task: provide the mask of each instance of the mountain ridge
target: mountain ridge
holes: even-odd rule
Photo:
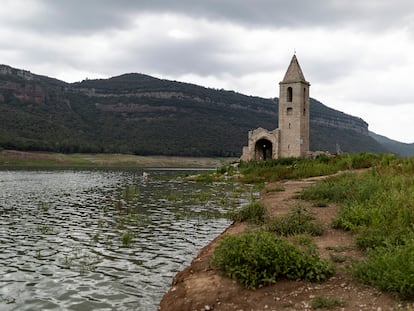
[[[183,82],[161,79],[144,74],[130,73],[106,79],[90,79],[74,83],[69,83],[5,65],[0,65],[0,148],[7,149],[53,151],[70,153],[75,152],[108,152],[131,153],[144,155],[217,156],[240,156],[242,148],[246,143],[248,130],[258,127],[273,129],[277,127],[277,98],[269,99],[245,95],[232,91],[214,89]],[[311,99],[311,149],[335,152],[338,145],[345,152],[369,151],[374,152],[388,152],[387,148],[369,135],[368,125],[364,120],[327,107],[315,99]]]

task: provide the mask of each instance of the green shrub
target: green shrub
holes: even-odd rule
[[[306,233],[313,235],[322,235],[324,230],[322,223],[315,222],[315,217],[306,207],[299,206],[292,209],[287,215],[276,217],[270,220],[266,224],[266,228],[270,231],[280,235],[286,236],[291,235]]]
[[[266,208],[262,203],[255,201],[254,201],[249,204],[245,206],[238,210],[232,212],[230,218],[234,221],[247,221],[247,222],[259,224],[264,222],[266,212]]]
[[[273,283],[283,277],[294,280],[302,279],[309,281],[320,281],[325,280],[331,276],[333,272],[332,266],[328,261],[321,259],[316,252],[309,253],[290,243],[286,239],[280,238],[276,238],[272,233],[265,231],[253,232],[235,236],[227,236],[222,239],[215,250],[212,260],[212,264],[221,270],[228,276],[237,280],[245,286],[251,288],[263,284],[268,284]]]
[[[126,231],[122,233],[121,239],[122,243],[122,247],[128,248],[132,246],[131,245],[133,241],[134,237],[134,233],[131,231]]]
[[[342,307],[345,306],[345,302],[339,299],[334,297],[320,296],[316,296],[312,301],[311,305],[313,309],[330,309],[338,307]]]
[[[402,298],[414,299],[414,267],[413,263],[414,255],[414,241],[412,240],[405,244],[393,247],[380,247],[369,253],[366,259],[358,263],[354,264],[352,271],[354,276],[364,282],[373,286],[376,286],[385,291],[393,292]]]

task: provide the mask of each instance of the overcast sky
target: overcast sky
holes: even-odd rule
[[[408,0],[170,0],[1,0],[0,15],[0,63],[70,82],[80,81],[86,78],[104,78],[131,72],[144,73],[162,78],[189,82],[209,87],[229,89],[246,94],[269,98],[278,96],[279,85],[295,50],[306,79],[311,83],[311,96],[330,107],[362,118],[369,123],[370,130],[400,141],[413,143],[414,137],[414,1]]]

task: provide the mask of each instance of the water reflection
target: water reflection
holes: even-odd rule
[[[152,171],[149,179],[144,181],[141,171],[74,171],[10,172],[0,171],[0,310],[155,310],[160,299],[169,286],[173,276],[187,265],[201,247],[220,233],[228,224],[228,220],[216,214],[225,212],[228,207],[242,204],[246,200],[237,186],[226,184],[205,185],[191,182],[183,178],[172,178],[179,172],[171,171]]]

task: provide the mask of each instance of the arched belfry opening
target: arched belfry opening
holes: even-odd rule
[[[293,91],[292,87],[288,87],[287,90],[287,102],[292,102],[293,98]]]
[[[263,138],[259,140],[258,140],[255,145],[255,160],[263,160],[272,159],[273,147],[273,146],[272,142],[267,139]]]

